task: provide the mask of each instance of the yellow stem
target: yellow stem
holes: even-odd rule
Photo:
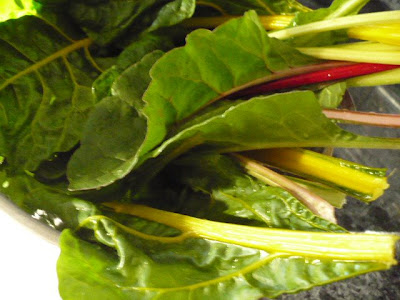
[[[365,166],[360,165],[337,158],[324,155],[313,151],[297,148],[281,148],[279,149],[267,149],[248,152],[247,155],[261,161],[294,173],[320,179],[326,182],[332,183],[333,185],[346,188],[370,196],[370,200],[374,200],[383,194],[384,190],[389,187],[386,177],[379,177],[357,170]],[[348,167],[348,165],[353,165],[354,168]]]
[[[350,28],[348,32],[349,37],[362,40],[374,41],[386,44],[396,45],[400,46],[400,23],[396,23],[394,24],[388,24],[369,26],[365,26]]]
[[[195,236],[212,240],[234,244],[258,249],[267,251],[271,253],[288,253],[293,255],[297,255],[330,259],[337,259],[351,261],[372,261],[386,263],[389,265],[397,263],[394,257],[395,244],[399,236],[392,234],[352,233],[335,233],[315,232],[297,231],[281,229],[262,228],[211,221],[156,209],[140,205],[117,203],[105,203],[106,206],[111,208],[118,213],[128,214],[174,227],[184,232],[190,232]]]

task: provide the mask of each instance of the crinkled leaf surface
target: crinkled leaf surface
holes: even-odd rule
[[[146,234],[153,236],[152,240],[137,236],[137,231],[131,231],[136,221],[131,221],[129,228],[104,217],[91,218],[89,225],[103,245],[95,244],[83,240],[68,230],[63,232],[60,239],[61,253],[57,267],[60,283],[60,293],[63,299],[92,299],[96,297],[111,299],[201,299],[205,298],[220,299],[258,299],[263,296],[274,297],[285,292],[294,292],[375,270],[386,269],[386,264],[370,262],[353,262],[310,258],[279,253],[272,253],[225,243],[195,238],[182,239],[171,237],[171,232],[150,224],[143,226],[146,221],[138,219],[136,228],[146,228]],[[163,241],[159,236],[164,236]]]
[[[88,112],[95,102],[91,89],[92,82],[100,74],[83,50],[91,44],[89,40],[71,40],[56,27],[41,19],[31,16],[26,16],[21,18],[0,23],[0,155],[5,156],[8,163],[19,169],[35,170],[41,161],[48,159],[53,153],[68,151],[78,143]]]
[[[0,171],[0,193],[5,195],[20,207],[37,219],[60,231],[64,228],[76,228],[81,221],[94,214],[98,213],[95,205],[79,196],[68,193],[66,187],[54,186],[47,184],[43,184],[31,176],[26,174],[20,174],[13,176],[7,176],[5,171]]]
[[[246,0],[239,1],[220,0],[207,0],[203,1],[198,1],[197,5],[199,10],[201,11],[205,8],[208,8],[220,13],[227,15],[241,15],[249,10],[255,10],[258,14],[263,15],[293,14],[297,12],[308,11],[309,9],[301,4],[297,1],[293,0]]]
[[[195,7],[195,0],[177,0],[171,1],[149,0],[130,1],[108,0],[96,0],[94,1],[72,1],[68,6],[68,12],[76,23],[97,43],[103,45],[111,43],[131,29],[137,34],[146,31],[153,31],[161,27],[174,25],[189,17],[193,14]]]
[[[214,154],[200,154],[196,155],[190,155],[181,159],[174,163],[179,167],[170,171],[177,179],[177,181],[185,183],[193,189],[199,191],[209,194],[213,201],[214,209],[218,208],[218,201],[223,207],[223,214],[233,215],[234,216],[258,221],[261,226],[266,226],[276,228],[286,228],[296,230],[305,230],[338,231],[343,230],[340,226],[331,223],[315,215],[297,199],[281,188],[268,186],[254,178],[245,174],[230,158],[222,155]]]

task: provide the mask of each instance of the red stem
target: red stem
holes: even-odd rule
[[[277,90],[290,89],[302,86],[319,83],[343,79],[375,73],[389,70],[399,68],[399,65],[376,64],[372,63],[356,63],[354,64],[336,67],[330,69],[317,71],[281,79],[263,84],[240,91],[234,94],[235,98],[243,96],[248,96],[258,94],[262,94]]]

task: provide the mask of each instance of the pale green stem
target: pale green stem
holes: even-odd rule
[[[400,68],[399,68],[391,70],[362,76],[356,77],[346,80],[346,83],[348,87],[358,87],[373,86],[386,85],[399,84],[400,82]]]
[[[334,47],[309,47],[307,48],[297,48],[301,53],[317,58],[327,60],[349,61],[356,62],[372,63],[387,64],[400,65],[400,51],[387,51],[383,53],[382,51],[363,51],[351,49]]]

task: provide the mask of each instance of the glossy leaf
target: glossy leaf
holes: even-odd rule
[[[22,174],[12,176],[7,175],[5,171],[0,171],[0,193],[10,199],[20,207],[37,219],[58,230],[66,228],[76,228],[82,220],[99,212],[94,204],[77,195],[73,195],[68,192],[65,186],[52,186],[48,184],[43,184],[30,175]]]
[[[143,95],[145,92],[151,80],[149,73],[150,70],[156,61],[162,57],[163,53],[162,51],[153,51],[142,58],[138,63],[134,64],[126,70],[113,82],[112,89],[113,94],[139,110],[141,110],[145,104],[142,100]]]
[[[88,183],[91,185],[101,186],[104,181],[109,182],[109,178],[121,178],[126,174],[132,164],[135,164],[138,158],[131,154],[136,152],[145,136],[146,130],[146,119],[139,115],[136,109],[125,101],[117,97],[108,97],[99,102],[90,116],[87,122],[81,143],[82,146],[75,153],[68,166],[68,176],[73,179],[71,172],[75,172],[81,181]],[[86,168],[82,173],[80,169],[83,164]],[[90,174],[97,174],[94,178]],[[110,143],[111,140],[115,140],[115,143]]]
[[[308,63],[309,59],[283,43],[269,38],[261,26],[255,13],[251,12],[243,18],[229,22],[213,32],[205,30],[198,30],[188,36],[186,46],[172,50],[157,61],[150,73],[152,80],[149,87],[143,96],[143,100],[146,104],[142,110],[147,119],[147,129],[146,136],[138,150],[131,152],[131,164],[129,168],[123,167],[126,171],[117,176],[112,175],[99,181],[96,174],[88,173],[86,165],[92,164],[90,157],[77,157],[81,152],[90,153],[90,149],[83,150],[72,157],[69,175],[72,189],[87,189],[108,184],[124,176],[135,167],[136,162],[165,138],[170,127],[188,117],[204,106],[232,92],[236,88],[265,76],[269,76],[273,72]],[[115,95],[127,88],[122,85],[114,89]],[[85,182],[88,178],[94,179],[91,183]],[[74,163],[75,159],[80,161],[79,165]],[[112,174],[118,174],[112,170]]]
[[[217,110],[210,112],[191,121],[177,134],[165,142],[152,153],[153,157],[157,156],[168,147],[180,140],[184,140],[196,135],[206,143],[213,144],[221,150],[228,152],[255,149],[290,147],[297,145],[303,147],[342,147],[379,148],[383,147],[396,148],[400,147],[400,141],[396,139],[377,138],[360,136],[341,129],[323,115],[320,107],[314,94],[309,91],[296,91],[287,93],[259,97],[244,101],[240,101],[232,105],[228,100]]]
[[[75,299],[79,295],[79,299],[91,299],[96,295],[110,299],[155,299],[209,298],[218,299],[258,299],[263,296],[275,297],[284,292],[293,292],[371,271],[388,268],[386,264],[377,262],[353,262],[293,256],[282,253],[268,253],[264,251],[221,242],[195,238],[183,238],[170,236],[166,230],[160,235],[153,235],[151,229],[157,230],[158,226],[146,226],[146,235],[140,235],[134,228],[134,221],[127,227],[103,217],[96,217],[85,222],[108,247],[86,242],[69,231],[64,231],[59,242],[62,250],[57,267],[60,280],[60,292],[63,299]],[[146,221],[138,220],[140,224]],[[90,291],[85,288],[91,286]]]

